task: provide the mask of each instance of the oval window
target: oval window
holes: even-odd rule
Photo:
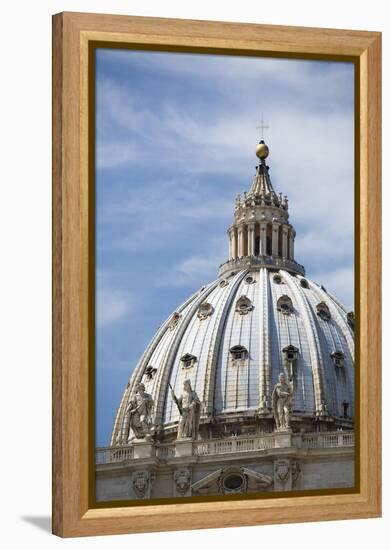
[[[224,488],[230,491],[234,491],[237,490],[241,488],[243,484],[243,478],[241,475],[237,474],[232,474],[227,476],[224,480]]]

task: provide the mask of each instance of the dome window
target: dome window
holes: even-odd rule
[[[209,303],[205,302],[199,306],[197,315],[200,320],[204,320],[206,319],[213,314],[214,310],[213,306]]]
[[[182,367],[185,368],[192,368],[197,361],[197,359],[194,355],[187,353],[185,355],[181,357]]]
[[[329,321],[331,318],[330,310],[329,309],[325,302],[320,302],[316,307],[318,316],[323,320],[325,321]]]
[[[177,312],[175,312],[172,316],[168,326],[169,330],[173,330],[177,325],[181,317],[181,315]]]
[[[255,283],[255,279],[251,276],[247,276],[249,277],[246,277],[245,281],[247,284],[251,284]]]
[[[348,324],[353,331],[354,331],[354,323],[355,319],[354,317],[354,313],[353,311],[349,311],[351,312],[347,313],[347,320]]]
[[[231,346],[230,351],[233,360],[235,361],[239,361],[244,360],[248,357],[248,352],[246,348],[244,346],[240,345],[236,345],[232,347]]]
[[[224,279],[220,281],[219,286],[222,288],[228,285],[229,284],[227,280],[225,279]]]
[[[349,402],[345,400],[342,402],[343,414],[343,418],[348,418],[348,414]]]
[[[285,315],[289,315],[294,312],[293,308],[293,304],[292,301],[290,297],[286,295],[283,295],[278,299],[277,304],[277,310],[283,314]]]
[[[336,367],[341,368],[343,368],[344,367],[345,357],[343,352],[339,351],[336,351],[331,354],[331,356],[332,358]]]
[[[299,352],[298,348],[292,345],[288,345],[282,350],[284,354],[285,358],[288,363],[292,363],[297,360]]]
[[[251,300],[246,296],[242,296],[237,300],[236,304],[235,311],[242,315],[248,314],[249,312],[253,310],[253,306]]]
[[[309,289],[309,285],[308,281],[304,278],[300,279],[300,284],[302,288]]]
[[[152,366],[147,366],[144,372],[144,374],[149,382],[151,380],[154,378],[154,377],[157,371],[157,369]]]
[[[282,284],[282,279],[280,275],[277,274],[273,276],[273,282],[276,284]]]

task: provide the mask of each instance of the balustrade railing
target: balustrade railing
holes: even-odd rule
[[[134,455],[134,451],[133,447],[129,446],[116,446],[118,447],[98,448],[96,450],[96,464],[111,463],[117,463],[126,461],[132,459]]]
[[[354,446],[354,433],[352,432],[347,433],[341,432],[334,432],[332,433],[324,433],[326,434],[319,433],[303,434],[301,442],[301,446],[304,448],[332,448],[350,446]]]
[[[193,442],[193,455],[202,457],[205,456],[238,453],[254,452],[262,450],[281,448],[278,432],[275,434],[246,436],[240,436],[223,439],[215,439]],[[327,433],[316,433],[292,434],[292,446],[310,449],[322,449],[327,448],[350,447],[354,445],[354,432],[329,432]],[[120,463],[134,459],[134,448],[130,445],[96,449],[96,464]],[[158,444],[152,448],[154,456],[162,460],[169,460],[175,456],[175,443],[168,444]]]
[[[166,460],[175,456],[175,444],[170,444],[168,445],[160,445],[156,447],[156,456],[161,459],[165,459]]]
[[[213,440],[201,442],[195,442],[193,448],[194,454],[199,456],[208,455],[234,453],[247,452],[275,448],[275,438],[272,436],[253,436],[245,438],[234,437],[230,439],[218,440]]]

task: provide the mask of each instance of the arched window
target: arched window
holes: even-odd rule
[[[273,282],[276,284],[282,284],[282,279],[280,275],[276,274],[273,277]]]
[[[235,311],[242,315],[248,314],[253,308],[252,302],[251,301],[248,297],[243,295],[237,300],[235,308]]]
[[[266,254],[270,256],[272,255],[272,226],[269,222],[269,224],[267,224],[266,235]]]
[[[290,315],[294,310],[292,301],[290,297],[286,295],[283,295],[278,299],[277,304],[277,310],[283,314],[286,315]]]
[[[345,356],[343,352],[339,351],[336,351],[331,354],[331,356],[332,358],[335,366],[339,368],[343,368],[344,366],[345,360]]]
[[[185,355],[181,357],[182,367],[183,368],[190,368],[197,362],[197,358],[194,355],[187,353]]]
[[[280,225],[278,229],[278,256],[282,257],[282,245],[283,235],[282,226]]]
[[[331,318],[330,310],[325,302],[320,302],[316,307],[318,316],[323,320],[325,321],[329,321]]]
[[[284,354],[285,358],[288,363],[292,363],[297,360],[299,351],[296,347],[292,345],[288,345],[282,350]]]
[[[248,352],[246,348],[244,346],[240,345],[236,345],[230,348],[230,352],[233,363],[238,365],[242,363],[248,356]]]
[[[146,377],[148,381],[153,379],[157,371],[157,369],[150,365],[145,368],[144,374]]]
[[[205,302],[199,306],[197,315],[200,320],[204,320],[206,319],[213,314],[214,310],[213,306],[209,303]]]

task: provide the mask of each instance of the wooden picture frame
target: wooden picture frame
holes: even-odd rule
[[[381,323],[381,123],[381,34],[377,32],[277,26],[74,13],[61,13],[53,17],[53,533],[63,537],[223,527],[326,520],[378,517],[381,513],[381,405],[380,401]],[[360,316],[359,321],[359,433],[357,438],[360,478],[358,490],[350,493],[211,502],[197,502],[139,506],[90,507],[89,486],[93,481],[90,446],[91,438],[91,407],[90,396],[92,351],[89,347],[89,308],[94,307],[89,274],[89,210],[93,197],[89,180],[91,169],[89,150],[89,92],[88,85],[90,44],[107,42],[127,43],[142,49],[306,58],[343,58],[355,62],[358,108],[356,142],[356,176],[359,187],[359,245],[356,249],[356,267],[358,271]]]

